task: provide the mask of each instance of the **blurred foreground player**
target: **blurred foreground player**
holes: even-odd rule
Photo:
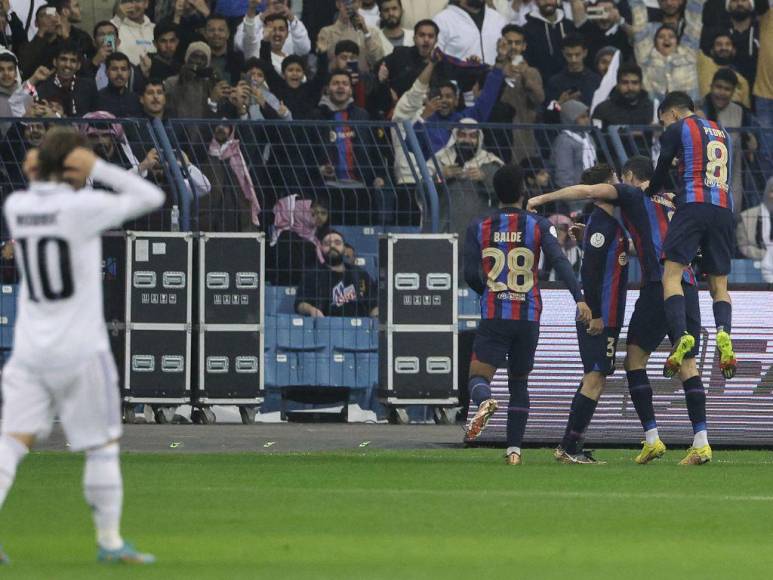
[[[577,324],[577,335],[584,373],[582,381],[573,399],[565,433],[560,446],[555,451],[555,458],[562,463],[596,464],[601,462],[595,459],[590,451],[582,449],[582,441],[606,385],[606,377],[614,373],[617,342],[624,319],[628,277],[628,254],[629,240],[623,227],[614,215],[615,208],[608,200],[596,199],[594,209],[587,221],[582,241],[583,257],[581,271],[582,291],[592,314],[590,325]],[[614,171],[607,165],[597,165],[584,171],[581,180],[583,185],[611,184],[617,181]]]
[[[22,279],[13,353],[2,374],[2,433],[0,437],[0,506],[5,500],[18,466],[36,440],[49,434],[55,414],[59,418],[72,451],[84,451],[86,459],[83,481],[85,499],[92,510],[98,545],[99,562],[145,564],[155,561],[152,555],[139,553],[122,539],[120,532],[123,490],[117,442],[122,430],[117,373],[110,349],[102,311],[101,254],[101,232],[161,207],[165,195],[155,186],[131,173],[101,161],[85,145],[84,137],[69,128],[50,129],[38,149],[24,163],[31,183],[28,191],[13,193],[7,200],[3,211],[15,243]],[[117,195],[84,187],[89,178],[112,187]]]
[[[469,286],[481,296],[481,322],[474,342],[469,385],[470,398],[479,408],[468,427],[466,441],[476,440],[498,405],[491,397],[490,383],[497,369],[507,366],[510,397],[507,415],[507,463],[515,466],[521,464],[521,444],[529,413],[528,376],[532,369],[539,336],[539,325],[542,303],[538,280],[538,266],[542,252],[569,289],[578,306],[577,320],[587,325],[591,318],[590,310],[583,299],[579,284],[568,261],[562,252],[551,224],[545,219],[521,209],[524,189],[521,171],[516,166],[507,166],[498,170],[493,179],[493,185],[500,202],[499,209],[476,219],[468,226],[465,243],[464,268],[465,279]]]
[[[717,332],[716,341],[720,354],[720,370],[726,379],[734,378],[736,371],[736,360],[730,335],[731,329],[732,308],[727,286],[734,251],[735,219],[733,212],[733,196],[729,189],[733,155],[730,135],[715,122],[696,116],[693,100],[686,94],[678,91],[669,93],[659,107],[659,119],[666,129],[660,139],[661,149],[655,174],[647,190],[648,195],[659,194],[666,181],[674,159],[678,159],[677,208],[664,243],[665,266],[663,280],[665,306],[670,332],[679,339],[666,361],[663,372],[666,377],[675,376],[686,354],[691,351],[697,338],[686,326],[685,299],[680,281],[683,272],[697,255],[699,248],[702,252],[701,269],[707,274]]]
[[[673,213],[673,203],[664,196],[648,197],[644,191],[653,173],[651,161],[644,156],[634,156],[623,167],[623,184],[606,184],[573,186],[529,200],[530,208],[559,200],[600,199],[607,200],[620,207],[624,225],[632,237],[642,271],[642,286],[628,328],[626,355],[624,366],[631,398],[645,433],[642,451],[635,458],[636,463],[645,464],[664,455],[666,447],[659,437],[652,399],[653,395],[646,369],[649,358],[667,334],[674,345],[678,337],[670,333],[664,304],[662,282],[663,269],[660,259],[663,241],[668,231],[670,217]],[[684,465],[704,464],[712,459],[712,452],[708,442],[704,388],[694,358],[700,347],[697,340],[692,349],[686,353],[679,373],[694,434],[693,445],[680,463]],[[684,270],[681,286],[684,294],[688,330],[699,340],[701,321],[697,287],[692,269]]]

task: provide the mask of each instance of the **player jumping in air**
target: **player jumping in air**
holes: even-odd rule
[[[731,268],[735,231],[732,194],[729,188],[733,157],[731,137],[718,123],[695,116],[693,100],[686,94],[679,91],[667,94],[658,111],[660,121],[667,128],[660,139],[661,150],[654,176],[647,190],[648,196],[662,191],[674,159],[679,159],[678,176],[677,207],[664,244],[665,267],[663,278],[663,287],[667,319],[672,336],[680,337],[664,366],[664,376],[670,377],[677,373],[686,354],[692,350],[697,337],[687,329],[685,299],[680,281],[683,272],[697,255],[699,247],[702,251],[701,269],[707,274],[717,332],[716,342],[720,353],[720,370],[725,378],[730,379],[736,374],[736,360],[730,335],[732,312],[731,301],[727,287],[727,278]]]
[[[623,168],[623,184],[577,185],[529,199],[529,210],[553,201],[564,200],[596,199],[607,200],[620,207],[624,225],[632,237],[642,271],[642,287],[629,323],[626,354],[624,365],[631,398],[645,433],[643,448],[634,460],[641,465],[663,456],[667,449],[659,437],[652,399],[653,395],[646,369],[647,362],[667,334],[673,345],[678,338],[669,329],[663,297],[662,281],[663,269],[660,259],[673,208],[671,201],[663,196],[648,197],[643,190],[648,185],[653,172],[650,160],[644,156],[630,158]],[[681,287],[684,295],[688,331],[696,338],[695,344],[685,355],[679,370],[694,436],[693,444],[681,463],[685,465],[702,464],[711,460],[712,452],[708,442],[705,403],[705,393],[695,360],[699,345],[701,322],[697,288],[692,270],[687,267],[682,274]]]
[[[14,482],[17,467],[38,438],[49,434],[54,416],[58,416],[72,451],[84,451],[86,456],[83,482],[85,499],[91,508],[96,529],[99,562],[146,564],[154,562],[153,556],[138,552],[119,535],[123,493],[118,440],[122,430],[117,371],[110,351],[107,330],[103,319],[101,233],[162,206],[164,193],[142,178],[97,159],[78,132],[60,127],[49,131],[37,152],[30,152],[24,168],[32,181],[28,191],[13,193],[7,200],[3,211],[15,244],[22,280],[12,356],[2,372],[2,433],[0,437],[0,507]],[[89,178],[111,186],[117,195],[85,187]],[[0,561],[9,561],[0,549]]]
[[[510,399],[507,414],[507,464],[521,465],[521,444],[529,413],[528,376],[532,369],[539,336],[539,325],[542,303],[538,279],[538,266],[542,251],[567,286],[577,304],[578,309],[577,320],[586,325],[590,323],[591,313],[583,298],[579,284],[568,261],[563,254],[548,220],[522,210],[523,178],[518,167],[508,166],[498,170],[493,179],[493,185],[500,202],[499,209],[476,219],[469,225],[466,234],[464,258],[464,274],[468,285],[481,296],[481,321],[473,346],[473,358],[470,368],[469,394],[478,409],[467,430],[467,442],[477,438],[498,405],[491,395],[490,383],[497,369],[507,365]]]
[[[582,291],[592,314],[591,324],[587,326],[577,322],[577,335],[584,372],[583,378],[571,404],[571,410],[561,445],[555,451],[555,458],[562,463],[599,464],[590,452],[582,449],[582,442],[606,383],[606,377],[614,373],[617,342],[624,319],[628,277],[628,252],[629,240],[622,225],[614,216],[614,206],[606,200],[599,199],[587,222],[582,242],[583,256],[581,269]],[[605,165],[597,165],[585,171],[582,176],[582,184],[589,185],[617,182],[616,177],[612,169]]]

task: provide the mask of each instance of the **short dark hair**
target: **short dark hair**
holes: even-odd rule
[[[351,40],[342,40],[337,42],[334,48],[334,52],[335,56],[337,56],[344,52],[350,52],[359,56],[360,52],[360,48],[357,43]]]
[[[56,175],[61,175],[64,171],[64,162],[68,155],[76,148],[89,146],[84,135],[72,128],[59,126],[48,130],[43,139],[38,151],[39,173],[41,179],[47,180]]]
[[[501,36],[504,36],[509,33],[516,33],[521,35],[526,40],[526,32],[523,27],[516,24],[508,24],[502,28],[501,32]]]
[[[340,237],[344,243],[345,245],[345,237],[340,231],[333,229],[327,229],[322,235],[320,239],[320,243],[321,242],[327,237],[330,235],[336,235]]]
[[[389,1],[393,1],[391,0],[378,0],[377,2],[379,9],[379,11],[382,7],[382,5]],[[400,6],[402,9],[402,0],[396,0]]]
[[[96,23],[94,26],[92,34],[92,38],[96,38],[97,32],[98,29],[104,26],[110,26],[114,29],[114,33],[118,36],[118,29],[116,25],[108,20],[104,20]]]
[[[650,158],[642,155],[637,155],[629,158],[622,167],[622,172],[623,174],[631,172],[636,179],[640,181],[650,181],[654,173],[652,162]]]
[[[82,53],[79,46],[75,42],[70,39],[57,42],[54,52],[54,58],[57,58],[64,54],[73,54],[80,57]]]
[[[436,22],[430,19],[422,19],[417,22],[414,27],[414,34],[418,34],[418,29],[422,27],[428,26],[432,27],[435,31],[436,36],[439,36],[440,29]]]
[[[538,155],[533,157],[523,158],[519,164],[519,166],[522,172],[524,179],[530,179],[535,177],[541,171],[546,170],[546,165],[544,159]]]
[[[631,62],[627,62],[620,65],[617,74],[617,83],[621,82],[623,76],[628,75],[636,75],[641,82],[643,78],[643,73],[641,68],[638,64]]]
[[[146,81],[145,85],[142,92],[143,94],[149,86],[158,86],[162,87],[162,89],[166,94],[166,88],[163,80],[157,77],[153,77]]]
[[[39,17],[40,13],[47,9],[52,7],[56,9],[55,6],[53,6],[49,4],[43,4],[36,9],[35,14],[36,21]]]
[[[281,68],[282,72],[285,72],[286,68],[292,64],[296,64],[300,65],[305,73],[306,69],[306,62],[304,58],[298,55],[289,55],[283,60],[281,64]]]
[[[154,42],[156,42],[165,34],[172,32],[179,38],[180,34],[178,25],[177,25],[172,22],[163,22],[163,21],[154,27],[153,38]]]
[[[493,186],[499,201],[503,204],[513,204],[518,202],[523,196],[524,185],[523,182],[523,175],[521,169],[515,165],[507,165],[498,169],[494,175],[493,180]]]
[[[328,76],[326,84],[329,85],[333,78],[337,76],[346,76],[349,80],[351,84],[352,78],[350,71],[345,69],[338,68],[331,71]]]
[[[581,175],[581,184],[586,185],[594,185],[608,182],[614,176],[614,170],[609,165],[602,163],[593,166],[583,171]]]
[[[280,20],[284,22],[289,30],[289,23],[287,17],[282,14],[277,13],[273,13],[265,17],[264,22],[265,26],[271,22]]]
[[[459,94],[459,90],[457,85],[452,81],[446,78],[441,78],[431,85],[430,90],[430,97],[437,96],[442,88],[451,88],[457,96]]]
[[[272,65],[267,62],[266,61],[256,57],[251,57],[245,61],[243,69],[244,72],[247,72],[254,68],[261,70],[266,76],[266,72]]]
[[[695,106],[693,100],[686,92],[680,91],[672,91],[667,94],[661,103],[658,108],[658,116],[673,108],[692,111],[690,112],[695,112]]]
[[[225,16],[218,14],[214,14],[214,13],[205,18],[205,27],[209,22],[214,21],[222,21],[226,23],[227,25],[228,21]]]
[[[713,84],[718,81],[726,82],[734,87],[738,86],[739,82],[738,75],[731,69],[727,67],[722,67],[716,71],[712,79],[711,83]]]
[[[107,71],[113,62],[127,62],[131,69],[131,64],[128,56],[121,52],[114,52],[107,56],[105,60],[105,68]]]
[[[733,38],[730,32],[727,30],[719,29],[721,30],[717,31],[712,37],[711,42],[712,46],[716,40],[721,37],[726,37],[730,39],[732,44],[735,45]]]
[[[565,36],[561,44],[561,48],[576,47],[581,47],[586,48],[585,41],[582,35],[575,33],[570,33]]]

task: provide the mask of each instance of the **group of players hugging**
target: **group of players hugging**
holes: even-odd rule
[[[669,92],[657,111],[664,130],[656,169],[647,157],[631,157],[622,169],[622,184],[607,166],[596,166],[584,172],[581,184],[531,198],[524,209],[522,178],[515,167],[500,168],[493,181],[500,202],[498,210],[474,220],[466,230],[464,280],[480,295],[482,319],[474,342],[469,383],[470,399],[478,408],[467,427],[466,441],[476,440],[498,407],[489,387],[497,368],[507,368],[510,397],[507,412],[507,464],[521,465],[521,445],[529,412],[528,375],[533,368],[542,306],[537,271],[543,251],[577,303],[577,334],[584,372],[582,382],[574,397],[563,439],[553,455],[562,463],[598,464],[590,451],[583,449],[584,436],[605,386],[606,377],[614,373],[616,345],[624,319],[630,244],[637,255],[642,271],[642,287],[629,323],[624,364],[630,395],[646,436],[642,450],[633,460],[643,465],[663,456],[667,450],[658,433],[646,365],[651,354],[668,334],[673,346],[662,371],[665,377],[680,376],[695,440],[680,464],[701,465],[713,459],[707,435],[705,392],[695,359],[699,346],[701,320],[695,276],[690,265],[701,250],[701,270],[707,275],[717,333],[721,373],[728,379],[735,375],[736,361],[730,336],[732,307],[726,284],[731,267],[734,231],[733,200],[729,187],[732,154],[730,136],[721,126],[696,115],[693,101],[684,92]],[[581,234],[583,253],[580,286],[558,243],[550,223],[529,210],[560,200],[592,200],[595,205]],[[678,162],[676,194],[661,193],[674,163]],[[622,224],[615,216],[615,207],[620,209]]]

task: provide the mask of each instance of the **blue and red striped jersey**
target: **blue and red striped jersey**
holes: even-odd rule
[[[359,179],[358,173],[356,169],[356,160],[354,152],[354,131],[352,127],[346,124],[335,126],[334,132],[335,136],[335,145],[337,152],[337,156],[334,169],[338,180],[347,181],[355,180]],[[348,110],[344,110],[335,112],[333,119],[336,121],[344,123],[348,122],[350,117]]]
[[[583,259],[581,269],[581,276],[583,293],[594,318],[602,318],[605,327],[619,328],[623,325],[627,290],[628,272],[628,238],[624,229],[620,222],[598,206],[591,214],[586,225],[583,244]]]
[[[633,241],[642,271],[642,283],[653,282],[661,282],[663,274],[663,246],[671,217],[674,211],[673,204],[667,199],[658,195],[650,197],[641,189],[627,184],[615,184],[618,198],[612,202],[620,206],[623,222]],[[691,268],[687,268],[683,276],[684,281],[690,284],[695,284],[695,277]]]
[[[468,228],[465,244],[465,279],[472,288],[481,295],[481,315],[483,319],[494,319],[539,321],[542,307],[538,273],[541,253],[551,262],[559,273],[569,271],[568,279],[562,277],[577,301],[582,300],[579,284],[571,271],[571,267],[563,253],[550,223],[542,217],[514,208],[504,208],[474,220]],[[565,267],[559,267],[563,260]]]
[[[706,203],[733,210],[733,200],[730,188],[732,172],[732,144],[730,136],[718,123],[692,115],[669,126],[660,138],[661,149],[656,170],[648,190],[648,195],[658,193],[664,185],[674,159],[678,158],[677,205],[685,203]]]

